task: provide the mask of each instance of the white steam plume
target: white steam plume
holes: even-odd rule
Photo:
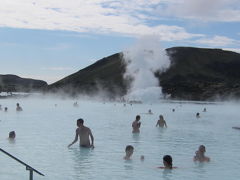
[[[136,44],[122,53],[125,61],[127,65],[126,69],[125,78],[129,78],[129,77],[133,79],[131,86],[125,98],[129,100],[133,100],[148,101],[154,101],[159,100],[162,96],[161,89],[158,79],[153,75],[157,70],[164,71],[170,66],[170,61],[167,55],[165,50],[161,47],[160,42],[158,37],[154,36],[147,36],[140,38]]]

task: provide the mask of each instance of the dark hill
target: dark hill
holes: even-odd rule
[[[0,93],[1,91],[10,92],[23,92],[38,91],[42,90],[47,87],[47,83],[45,81],[39,80],[30,79],[26,78],[22,78],[18,76],[14,75],[0,75]]]
[[[109,97],[115,97],[116,95],[121,96],[126,94],[126,83],[123,78],[123,75],[125,71],[125,66],[122,60],[122,53],[118,53],[111,56],[104,58],[89,66],[55,83],[50,85],[49,88],[52,91],[57,91],[61,90],[69,94],[73,95],[78,93],[92,95],[98,93],[99,91],[103,92],[107,92]]]
[[[155,74],[159,79],[159,83],[162,87],[163,94],[171,94],[171,98],[181,99],[204,100],[219,96],[223,98],[231,96],[236,97],[240,97],[240,54],[229,51],[225,51],[220,49],[210,49],[186,47],[176,47],[167,49],[167,51],[171,60],[171,67],[165,72],[156,72]],[[118,53],[100,60],[93,64],[49,86],[49,90],[62,90],[68,93],[73,94],[83,93],[86,94],[94,94],[98,92],[99,89],[109,93],[111,97],[121,96],[126,94],[128,85],[128,82],[123,77],[125,70],[125,65],[122,59],[122,54]]]
[[[171,94],[171,98],[200,100],[204,100],[219,96],[219,97],[224,98],[232,96],[235,97],[240,97],[240,54],[234,52],[221,50],[221,49],[190,48],[190,47],[178,47],[174,48],[167,49],[169,56],[170,54],[172,65],[166,72],[161,74],[157,73],[160,80],[160,84],[162,87],[163,93]]]

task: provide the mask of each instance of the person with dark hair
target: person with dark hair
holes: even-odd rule
[[[206,156],[205,155],[206,149],[204,145],[200,145],[198,149],[195,153],[195,155],[193,159],[194,161],[205,162],[209,162],[210,160],[210,158]]]
[[[162,114],[161,116],[160,114],[159,119],[157,122],[156,127],[158,126],[163,128],[165,126],[167,129],[167,125],[165,120],[164,119]]]
[[[9,138],[10,140],[14,140],[16,136],[16,135],[15,131],[11,131],[10,133],[9,131]]]
[[[163,157],[163,161],[164,167],[160,167],[158,168],[165,169],[171,169],[176,168],[178,167],[173,167],[172,161],[172,157],[170,155],[166,155]]]
[[[134,147],[131,145],[127,145],[125,149],[125,153],[127,154],[123,157],[123,159],[128,160],[130,160],[132,155],[134,151]]]
[[[8,110],[8,108],[6,106],[4,109],[4,112],[7,112]]]
[[[200,113],[198,111],[196,114],[196,118],[200,118]]]
[[[139,122],[140,120],[140,115],[137,115],[135,120],[134,120],[132,124],[132,129],[133,127],[132,133],[139,133],[140,131],[141,122]]]
[[[22,111],[23,110],[21,106],[20,107],[19,103],[16,104],[17,108],[16,106],[16,111]]]
[[[82,124],[84,124],[84,120],[83,119],[79,119],[78,118],[77,123],[78,128],[76,129],[76,133],[74,141],[70,144],[67,146],[69,147],[78,141],[78,136],[80,140],[80,145],[81,147],[94,148],[94,138],[90,129],[90,128],[87,127]],[[91,138],[89,140],[89,136]],[[90,140],[91,139],[91,142],[90,144]]]
[[[151,110],[152,109],[149,109],[147,114],[153,114]]]

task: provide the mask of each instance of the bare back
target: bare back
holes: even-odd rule
[[[89,147],[90,145],[90,141],[89,136],[90,136],[92,135],[91,130],[87,127],[83,126],[85,127],[77,128],[76,131],[76,135],[77,133],[80,139],[80,146],[84,146]]]
[[[134,122],[133,120],[132,126],[133,130],[131,131],[134,133],[139,133],[140,131],[141,122],[138,122],[136,119]]]

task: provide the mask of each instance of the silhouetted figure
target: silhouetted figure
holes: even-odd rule
[[[76,102],[74,102],[73,106],[76,107],[78,107],[78,103]]]
[[[140,120],[140,115],[137,115],[135,120],[134,120],[132,124],[132,129],[133,127],[132,133],[139,133],[140,131],[141,122],[139,122]]]
[[[200,118],[200,113],[196,113],[196,118]]]
[[[153,114],[150,108],[148,111],[148,114]]]
[[[13,140],[14,138],[15,140],[16,135],[15,131],[11,131],[10,133],[9,131],[9,139]]]
[[[20,106],[18,102],[16,105],[16,111],[22,111],[23,110],[21,106]]]

